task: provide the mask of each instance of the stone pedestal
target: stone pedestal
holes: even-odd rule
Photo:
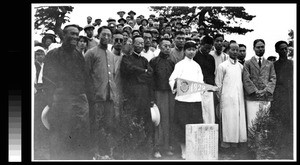
[[[186,127],[186,160],[218,160],[218,124],[187,124]]]

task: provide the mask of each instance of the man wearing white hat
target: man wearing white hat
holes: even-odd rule
[[[95,27],[93,25],[89,24],[85,26],[84,29],[85,32],[87,37],[88,37],[88,41],[89,39],[87,50],[92,48],[98,45],[99,42],[98,41],[94,36],[94,31]]]
[[[124,14],[125,16],[125,11],[118,11],[117,14],[121,17],[119,18],[123,18]]]

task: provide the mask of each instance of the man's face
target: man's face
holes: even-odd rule
[[[123,17],[125,13],[121,12],[119,13],[118,13],[121,18]]]
[[[235,59],[236,59],[239,54],[239,48],[238,44],[234,43],[232,43],[231,45],[230,43],[230,48],[228,53],[229,53],[230,58]]]
[[[92,21],[92,17],[87,17],[87,22],[89,25]]]
[[[66,32],[64,35],[64,43],[67,45],[71,46],[72,48],[76,48],[78,40],[79,32],[78,28],[71,26],[69,27],[67,27]]]
[[[121,34],[115,34],[113,37],[113,43],[114,49],[119,50],[121,50],[123,45],[123,40],[124,42],[123,35]]]
[[[167,40],[163,40],[160,44],[159,49],[160,47],[161,52],[165,54],[170,54],[171,48],[171,42]]]
[[[159,29],[159,23],[158,22],[154,22],[153,26],[155,29]]]
[[[118,25],[117,28],[118,31],[122,31],[123,27],[124,26]]]
[[[246,47],[239,47],[239,52],[238,59],[240,60],[244,60],[246,56]]]
[[[175,43],[176,47],[181,48],[183,48],[185,43],[185,35],[177,35],[175,38]]]
[[[97,25],[101,25],[102,20],[101,22],[101,20],[97,20],[96,23]]]
[[[37,61],[41,63],[44,61],[45,56],[45,52],[42,50],[37,50],[35,53],[36,62]]]
[[[100,34],[100,44],[102,45],[106,45],[110,42],[111,38],[111,34],[112,35],[110,30],[108,29],[103,29]]]
[[[203,44],[205,45],[201,45],[200,48],[202,53],[206,55],[208,55],[212,49],[212,45],[210,44]]]
[[[141,24],[141,20],[139,16],[137,19],[136,17],[136,22],[139,26]]]
[[[152,39],[152,45],[151,46],[155,48],[157,48],[158,43],[156,42],[158,41],[153,41]]]
[[[222,49],[223,37],[219,36],[221,37],[217,37],[214,41],[214,46],[217,51],[222,51]]]
[[[87,44],[83,38],[81,38],[78,42],[78,47],[81,49],[85,49],[87,45]]]
[[[153,26],[153,19],[149,18],[148,20],[150,25],[151,23]]]
[[[144,39],[142,37],[138,37],[132,42],[134,42],[133,45],[134,51],[137,53],[141,53],[144,48]]]
[[[276,51],[279,55],[281,57],[286,57],[288,53],[288,47],[285,43],[281,43],[283,44],[280,44],[278,49]]]
[[[134,25],[134,22],[133,21],[129,21],[128,23],[133,29]]]
[[[168,26],[165,28],[165,32],[171,32],[172,30],[170,26]]]
[[[129,36],[128,37],[128,33],[124,32],[123,33],[124,44],[126,44],[127,40]]]
[[[45,44],[47,48],[52,44],[52,40],[49,38],[48,37],[45,41]]]
[[[85,31],[88,37],[91,38],[93,37],[93,30],[95,29],[91,28],[87,28]]]
[[[256,43],[254,47],[255,54],[260,57],[262,57],[264,55],[265,49],[265,44],[262,42],[260,41]]]
[[[191,58],[189,59],[193,59],[196,53],[196,48],[192,47],[191,47],[187,49],[186,48],[185,53],[186,57]]]
[[[151,34],[149,33],[144,33],[143,37],[144,41],[145,47],[150,47],[151,46],[152,38]]]

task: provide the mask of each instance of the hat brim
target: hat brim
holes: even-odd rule
[[[153,107],[151,107],[150,111],[151,109],[151,116],[153,123],[154,121],[155,126],[158,126],[160,122],[160,113],[158,108],[156,104],[154,104]]]
[[[41,119],[44,126],[49,130],[50,128],[50,124],[49,124],[47,115],[49,111],[49,109],[50,109],[48,105],[43,109],[41,116]]]
[[[120,11],[116,13],[118,14],[122,13],[125,14],[125,12],[124,11]]]

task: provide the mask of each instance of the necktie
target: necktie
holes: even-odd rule
[[[261,66],[261,58],[259,58],[259,62],[258,63],[260,68]]]

